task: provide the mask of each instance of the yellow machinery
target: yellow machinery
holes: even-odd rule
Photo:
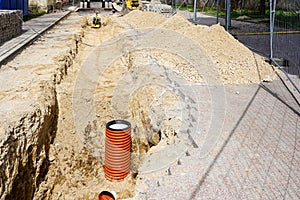
[[[100,28],[102,24],[101,23],[101,19],[99,15],[98,16],[98,12],[96,12],[95,16],[93,18],[91,27],[94,28]]]
[[[141,7],[141,1],[139,0],[126,0],[126,5],[129,10],[134,10],[142,8]]]

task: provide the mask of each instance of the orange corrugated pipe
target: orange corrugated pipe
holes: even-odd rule
[[[114,194],[108,191],[102,191],[98,196],[98,200],[115,200],[116,198]]]
[[[106,179],[113,181],[122,181],[129,174],[130,170],[130,163],[131,141],[131,124],[124,120],[114,120],[106,123],[106,131],[105,150],[105,154],[104,171]]]

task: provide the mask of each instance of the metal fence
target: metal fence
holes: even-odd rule
[[[278,68],[282,70],[298,92],[300,93],[300,1],[299,5],[282,7],[277,7],[276,0],[270,0],[270,59]]]
[[[287,1],[266,0],[266,14],[270,15],[264,19],[245,20],[245,22],[252,22],[247,25],[255,27],[250,33],[233,33],[236,30],[227,30],[235,35],[239,41],[254,51],[270,59],[270,61],[282,71],[291,82],[295,89],[300,93],[300,1],[287,0]],[[227,15],[224,25],[227,29],[231,26],[232,21]],[[231,0],[225,0],[226,4],[231,3]]]

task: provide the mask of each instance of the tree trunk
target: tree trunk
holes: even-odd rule
[[[265,15],[266,9],[266,7],[265,0],[260,0],[260,13],[261,15]]]

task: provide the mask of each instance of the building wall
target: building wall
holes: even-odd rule
[[[1,44],[20,34],[22,30],[22,21],[23,15],[21,10],[0,10],[0,44]]]
[[[28,0],[0,0],[0,10],[22,10],[23,14],[23,16],[29,15],[28,14]]]

